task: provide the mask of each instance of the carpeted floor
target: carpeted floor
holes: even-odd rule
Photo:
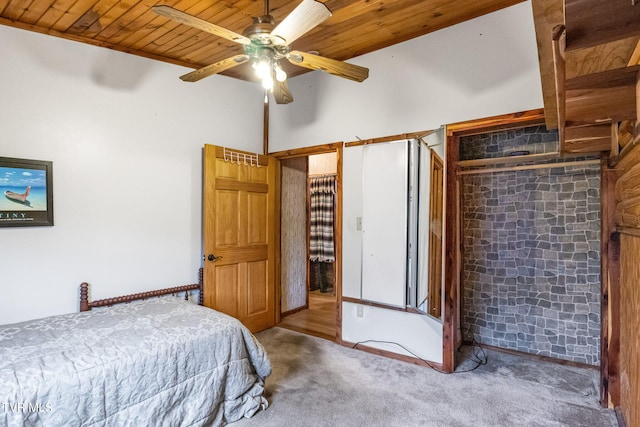
[[[566,426],[607,427],[618,426],[613,411],[599,408],[597,388],[598,370],[569,367],[487,350],[488,363],[468,373],[442,374],[429,368],[374,355],[339,345],[329,341],[276,327],[256,335],[266,348],[273,366],[273,374],[267,379],[266,394],[271,406],[250,419],[244,419],[232,424],[234,427],[267,426],[280,427],[381,426],[447,426],[509,426]],[[466,370],[476,365],[468,358],[457,370]]]

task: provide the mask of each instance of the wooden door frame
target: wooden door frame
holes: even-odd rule
[[[600,402],[602,407],[618,407],[620,403],[620,235],[616,229],[616,193],[615,189],[618,173],[616,169],[609,166],[609,157],[603,156],[601,160],[601,285],[601,328]]]
[[[335,342],[342,342],[342,237],[343,221],[342,217],[343,205],[342,191],[343,181],[342,165],[343,163],[343,142],[338,142],[329,144],[293,149],[270,153],[269,156],[273,157],[280,161],[293,158],[306,157],[313,155],[332,153],[336,153],[337,158],[336,183],[335,237],[335,280],[334,289],[336,297],[336,329]],[[277,287],[276,285],[278,298],[276,302],[276,320],[279,324],[281,312],[281,282],[280,244],[278,244],[276,258],[278,261],[276,268]],[[277,180],[278,189],[277,194],[281,194],[281,170]],[[277,242],[281,242],[281,231],[279,228],[276,238]],[[307,285],[307,299],[309,290]]]
[[[461,137],[535,125],[545,125],[544,109],[537,109],[528,111],[450,124],[446,126],[446,184],[445,203],[446,207],[445,232],[444,301],[443,336],[443,370],[447,372],[454,372],[457,363],[456,356],[461,340],[460,320],[461,308],[462,266],[463,247],[461,236],[462,229],[461,208],[461,198],[459,168],[459,143]]]
[[[444,273],[443,265],[444,243],[445,236],[442,232],[443,227],[444,201],[445,165],[444,161],[434,149],[430,147],[430,168],[429,221],[429,254],[428,281],[427,312],[438,319],[442,317],[441,309],[442,303],[442,281]],[[434,223],[434,221],[440,222],[440,236],[434,239],[434,234],[431,228]],[[439,182],[435,179],[434,174],[439,170],[440,175]],[[433,312],[433,306],[437,306],[437,310]],[[434,251],[433,252],[432,248],[440,249]],[[420,303],[418,299],[416,306]]]

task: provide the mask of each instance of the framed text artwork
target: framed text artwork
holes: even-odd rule
[[[53,226],[53,195],[52,172],[52,162],[48,161],[31,160],[0,157],[0,227],[49,226]]]

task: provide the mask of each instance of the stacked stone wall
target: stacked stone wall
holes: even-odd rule
[[[567,360],[596,365],[600,359],[600,166],[566,166],[463,176],[463,277],[462,318],[463,336],[484,344]],[[462,138],[460,158],[467,159],[505,156],[512,152],[525,150],[534,153],[554,151],[557,135],[539,127]]]

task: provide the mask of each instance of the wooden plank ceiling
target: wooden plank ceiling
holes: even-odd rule
[[[242,46],[188,26],[176,23],[151,11],[153,5],[167,5],[241,34],[245,28],[252,24],[252,17],[264,15],[264,1],[247,0],[0,0],[0,24],[6,25],[104,47],[192,68],[199,68],[242,53]],[[321,0],[333,12],[333,16],[294,43],[292,48],[302,51],[317,51],[320,55],[339,60],[345,60],[386,47],[519,3],[524,0],[476,0],[470,1],[444,0]],[[271,0],[268,7],[277,24],[298,5],[299,1]],[[254,80],[248,63],[224,72],[233,77],[248,80]],[[290,77],[303,73],[308,69],[289,65],[286,70]]]

